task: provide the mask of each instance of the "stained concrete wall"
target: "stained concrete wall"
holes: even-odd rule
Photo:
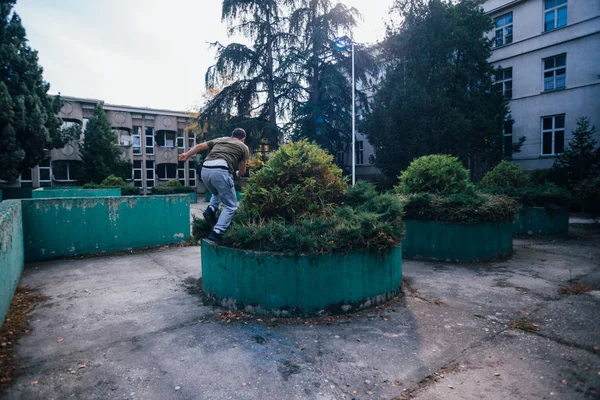
[[[32,199],[23,201],[23,227],[25,242],[25,261],[30,262],[83,254],[115,251],[180,242],[190,237],[190,225],[189,221],[190,199],[188,195],[172,195],[166,196],[81,198]]]
[[[569,209],[552,210],[541,207],[521,207],[519,211],[517,219],[513,222],[513,233],[518,234],[540,235],[565,234],[568,232],[569,218]]]
[[[24,245],[22,219],[22,209],[20,200],[5,200],[0,205],[0,302],[0,327],[5,318],[16,287],[23,269],[24,261]]]
[[[82,198],[94,197],[121,196],[121,188],[102,188],[94,189],[72,188],[54,188],[50,189],[42,188],[33,190],[32,194],[32,198],[65,198],[84,197]]]

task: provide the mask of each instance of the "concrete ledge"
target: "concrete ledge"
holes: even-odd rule
[[[201,244],[203,292],[226,308],[242,310],[249,313],[279,316],[318,315],[327,311],[332,313],[353,312],[384,303],[398,294],[401,289],[402,273],[402,249],[398,247],[383,253],[365,252],[353,252],[346,254],[331,254],[303,256],[241,250],[218,246],[206,240]]]
[[[24,248],[22,218],[22,208],[20,200],[5,200],[0,205],[0,313],[0,326],[3,324],[21,274],[23,270],[24,260]]]
[[[513,224],[513,234],[541,235],[564,234],[568,232],[569,218],[569,209],[552,210],[541,207],[520,207],[517,218]]]
[[[30,262],[83,254],[115,251],[181,242],[190,236],[189,209],[190,200],[188,195],[170,195],[168,196],[69,198],[37,199],[23,200],[23,228],[25,240],[25,261]]]
[[[121,188],[102,188],[94,189],[72,188],[54,188],[49,190],[44,188],[34,189],[32,193],[32,198],[36,199],[39,198],[68,198],[83,197],[81,198],[94,197],[121,196]]]
[[[440,222],[427,222],[412,220],[405,220],[406,232],[403,244],[404,256],[409,258],[465,262],[486,261],[507,256],[512,253],[512,221],[506,221],[501,223],[477,224],[456,224]]]

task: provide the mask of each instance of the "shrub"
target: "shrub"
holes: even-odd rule
[[[529,175],[529,180],[532,185],[542,185],[548,182],[553,182],[552,177],[552,171],[549,169],[536,169],[538,170],[533,170]]]
[[[570,192],[552,183],[546,182],[546,184],[521,187],[520,188],[502,187],[495,186],[493,187],[480,187],[482,191],[489,194],[502,194],[510,197],[516,200],[520,205],[531,207],[542,207],[550,209],[568,208],[572,201],[572,197]]]
[[[458,158],[447,155],[430,155],[415,159],[403,173],[399,177],[400,182],[395,188],[396,192],[402,194],[430,193],[434,194],[445,195],[455,194],[468,192],[473,193],[475,189],[469,179],[469,171],[462,164]]]
[[[192,193],[196,191],[195,187],[191,186],[174,186],[158,185],[152,188],[152,195],[166,195],[175,194]]]
[[[100,186],[103,187],[125,187],[126,185],[125,181],[120,177],[118,177],[114,175],[110,175],[101,182]]]
[[[581,205],[582,211],[596,219],[600,216],[600,175],[596,175],[595,177],[591,177],[583,181],[575,187],[575,195],[579,204]]]
[[[513,199],[501,195],[497,196],[486,194],[458,194],[447,196],[442,196],[426,193],[421,193],[410,195],[401,195],[400,199],[404,205],[404,220],[411,220],[456,223],[466,224],[491,223],[515,220],[517,214],[517,204]]]
[[[330,204],[336,204],[340,202],[345,194],[347,187],[346,181],[341,178],[343,172],[335,164],[332,156],[316,145],[305,140],[287,144],[274,153],[262,169],[250,177],[244,192],[244,204],[253,215],[265,218],[272,218],[281,217],[287,222],[294,222],[306,216],[317,214]]]
[[[121,188],[121,195],[124,196],[128,196],[139,195],[140,193],[140,188],[133,186],[125,186]]]
[[[379,195],[374,184],[370,182],[358,180],[355,185],[348,188],[344,203],[349,206],[358,206],[363,204],[375,197]]]
[[[170,180],[162,184],[161,186],[172,187],[179,187],[183,186],[180,182],[179,180],[173,179],[175,180]]]
[[[527,175],[524,172],[518,165],[506,161],[502,161],[490,171],[485,174],[481,181],[481,184],[487,186],[510,187],[515,188],[527,186],[529,182]]]

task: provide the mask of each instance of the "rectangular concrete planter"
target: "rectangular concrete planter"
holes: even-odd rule
[[[2,187],[1,189],[3,193],[3,200],[15,199],[19,199],[32,198],[33,187]]]
[[[510,255],[513,249],[512,232],[512,221],[507,221],[499,223],[477,224],[456,224],[441,222],[427,222],[412,220],[405,220],[406,232],[403,243],[404,257],[410,258],[466,262],[485,261]]]
[[[32,193],[32,198],[70,198],[81,197],[85,198],[90,197],[98,197],[121,196],[121,188],[100,188],[94,189],[72,188],[54,188],[49,190],[45,188],[37,188]]]
[[[302,256],[234,249],[220,246],[206,240],[201,243],[202,275],[203,291],[218,301],[222,306],[257,314],[267,314],[279,316],[314,315],[327,311],[334,312],[352,312],[382,303],[394,297],[401,290],[402,274],[402,251],[399,246],[383,253],[364,251],[358,251],[345,254],[326,254]]]
[[[0,326],[2,325],[7,313],[21,274],[23,269],[24,261],[24,248],[22,218],[22,208],[20,200],[5,200],[0,205]]]
[[[563,234],[568,233],[569,217],[569,210],[565,209],[553,210],[541,207],[520,207],[517,218],[513,224],[513,230],[514,234],[542,235]]]

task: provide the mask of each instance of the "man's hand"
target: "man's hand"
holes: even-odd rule
[[[190,156],[186,153],[184,153],[180,155],[178,159],[180,160],[178,161],[184,161],[184,162],[188,160]]]

